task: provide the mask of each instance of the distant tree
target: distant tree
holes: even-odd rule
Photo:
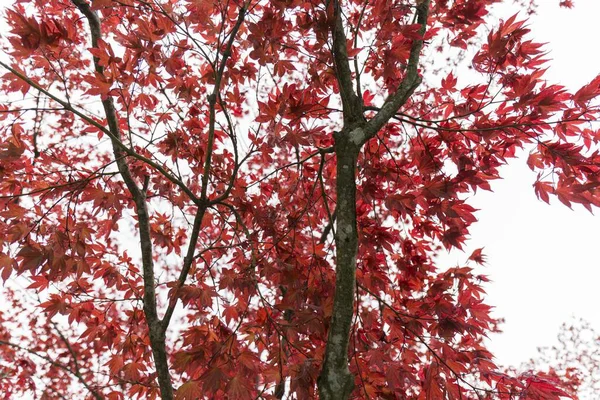
[[[534,190],[544,202],[554,196],[567,205],[600,206],[600,157],[596,149],[600,135],[589,124],[599,118],[600,77],[573,93],[543,79],[548,62],[542,45],[533,41],[525,21],[514,15],[481,37],[490,7],[499,0],[325,0],[17,0],[5,13],[10,29],[3,43],[0,118],[0,275],[5,282],[0,329],[0,389],[8,397],[121,399],[276,398],[464,399],[502,398],[555,399],[568,393],[547,376],[503,374],[482,341],[496,326],[480,287],[488,279],[471,268],[484,260],[480,250],[473,253],[468,264],[446,269],[434,265],[433,256],[442,248],[461,248],[476,217],[466,198],[478,189],[488,190],[500,167],[524,147],[532,150],[527,163],[538,175]],[[459,80],[452,59],[472,58],[473,75]]]
[[[563,324],[560,328],[557,345],[538,348],[538,356],[521,366],[520,370],[532,373],[540,370],[553,380],[560,380],[573,393],[577,393],[581,399],[593,399],[600,391],[600,334],[586,321],[579,319]]]

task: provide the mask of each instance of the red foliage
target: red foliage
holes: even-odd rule
[[[511,375],[499,371],[482,340],[498,326],[483,298],[485,277],[473,269],[486,261],[480,248],[469,257],[469,264],[447,269],[434,263],[436,253],[443,248],[463,247],[477,212],[466,199],[478,189],[488,190],[499,169],[523,147],[531,151],[527,164],[539,174],[533,190],[544,202],[555,196],[566,205],[600,206],[600,134],[588,127],[599,115],[600,77],[573,93],[544,79],[547,55],[518,14],[502,22],[484,38],[477,36],[495,0],[432,0],[424,39],[414,19],[415,1],[342,1],[343,14],[335,14],[335,3],[298,0],[173,0],[157,1],[19,0],[5,13],[11,29],[5,47],[10,60],[0,81],[0,276],[5,283],[3,312],[0,316],[0,390],[8,399],[34,395],[40,398],[183,399],[315,398],[334,308],[335,273],[336,155],[334,132],[342,130],[342,69],[331,53],[335,15],[343,15],[352,85],[366,121],[372,121],[410,73],[415,44],[425,40],[421,53],[437,55],[418,69],[423,81],[390,120],[362,148],[357,160],[356,224],[358,231],[355,308],[348,358],[355,385],[352,397],[392,399],[550,399],[568,395],[569,384],[553,375]],[[452,47],[473,51],[474,76],[464,79],[435,53]],[[444,75],[438,85],[429,62]]]

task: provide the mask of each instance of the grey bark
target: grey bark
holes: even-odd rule
[[[356,162],[360,148],[351,140],[351,136],[343,131],[335,135],[335,151],[337,155],[336,189],[337,193],[337,216],[335,237],[336,249],[336,286],[332,317],[329,330],[326,354],[321,373],[318,382],[321,399],[348,399],[354,387],[354,378],[348,368],[348,345],[353,316],[356,258],[358,247],[358,237],[356,221],[356,181],[355,176]]]
[[[139,188],[132,175],[124,153],[120,146],[121,136],[117,114],[112,97],[107,97],[102,102],[109,130],[111,134],[113,151],[119,172],[134,201],[138,222],[142,262],[143,278],[143,309],[148,327],[151,348],[153,355],[162,400],[173,400],[173,387],[169,369],[165,340],[165,333],[158,315],[156,301],[154,267],[152,253],[153,253],[150,226],[150,221],[145,192]],[[73,3],[87,19],[90,29],[91,38],[93,47],[97,47],[98,40],[101,39],[101,22],[97,14],[92,10],[87,2],[83,0],[72,0]],[[94,65],[97,72],[103,74],[103,67],[99,65],[98,59],[94,56]]]
[[[145,316],[149,331],[150,344],[153,355],[162,400],[172,400],[174,396],[173,385],[169,370],[168,355],[165,342],[167,329],[177,303],[177,297],[171,298],[162,321],[159,317],[156,300],[152,242],[150,231],[150,218],[147,205],[145,190],[139,188],[132,176],[126,157],[129,153],[128,148],[122,143],[117,114],[112,98],[109,97],[102,102],[106,117],[114,154],[119,171],[135,203],[140,239],[144,288],[143,302]],[[202,180],[200,198],[191,192],[189,188],[163,171],[160,166],[148,162],[183,190],[198,207],[190,236],[190,240],[180,275],[177,281],[177,290],[184,285],[192,265],[203,217],[209,204],[218,204],[227,198],[233,186],[239,165],[236,164],[230,183],[225,192],[212,201],[208,199],[209,176],[211,167],[211,158],[214,142],[216,118],[216,103],[220,96],[221,81],[234,41],[246,15],[247,3],[240,7],[238,18],[231,33],[220,63],[216,59],[215,83],[212,94],[208,98],[210,110],[209,123],[209,136]],[[90,28],[92,46],[96,47],[101,35],[101,21],[85,0],[70,0],[88,20]],[[103,68],[94,56],[94,65],[97,72],[103,74]]]
[[[333,40],[332,49],[336,74],[343,106],[344,126],[341,132],[335,134],[335,145],[334,150],[337,157],[336,186],[337,201],[336,212],[337,219],[335,236],[336,250],[336,283],[333,310],[329,330],[324,360],[318,382],[319,395],[322,400],[345,400],[349,398],[354,388],[354,377],[348,369],[348,347],[354,311],[354,298],[356,282],[356,263],[358,252],[358,237],[356,217],[356,179],[355,174],[358,156],[363,145],[377,134],[382,127],[394,116],[410,97],[421,81],[418,71],[419,59],[423,44],[422,39],[413,42],[405,76],[396,91],[387,99],[379,112],[369,122],[364,119],[364,108],[353,87],[351,71],[349,67],[345,33],[339,0],[333,0],[335,19],[331,29]],[[424,35],[427,22],[430,0],[425,0],[417,3],[417,20],[421,27],[420,33]]]

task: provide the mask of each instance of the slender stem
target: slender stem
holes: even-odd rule
[[[143,309],[149,331],[150,345],[152,350],[157,377],[162,399],[167,400],[173,399],[173,386],[170,374],[165,339],[165,333],[158,315],[155,288],[155,282],[152,239],[151,240],[150,219],[145,192],[140,188],[133,177],[128,163],[124,155],[127,151],[122,147],[129,148],[122,143],[118,116],[111,96],[101,100],[104,110],[113,147],[113,151],[118,169],[135,203],[140,241],[143,276]],[[93,47],[97,47],[98,43],[101,38],[101,22],[99,17],[84,0],[71,0],[88,21]],[[104,70],[97,57],[93,57],[96,73],[103,74]]]

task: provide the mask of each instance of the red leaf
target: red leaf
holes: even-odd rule
[[[21,269],[26,270],[34,271],[41,265],[46,261],[46,256],[44,252],[36,246],[26,245],[17,253],[17,256],[22,258]]]
[[[12,273],[14,262],[12,258],[6,254],[0,253],[0,269],[2,272],[1,276],[3,280],[3,282],[6,282]]]
[[[62,296],[55,294],[51,294],[49,300],[40,304],[48,314],[48,317],[51,318],[58,313],[62,315],[67,315],[70,309],[69,305]]]
[[[485,262],[486,256],[482,254],[482,252],[483,248],[479,248],[475,250],[474,250],[470,256],[469,259],[474,261],[478,264],[482,265],[486,263]]]
[[[195,400],[202,397],[203,392],[202,390],[202,386],[201,382],[197,381],[188,381],[182,385],[178,388],[175,394],[175,400]]]
[[[226,390],[231,399],[234,400],[246,399],[251,398],[249,389],[248,384],[244,378],[238,375],[236,375],[229,381],[227,385]]]
[[[561,0],[559,4],[562,7],[569,8],[573,8],[574,6],[574,4],[572,0]]]
[[[533,186],[534,186],[535,192],[538,198],[549,204],[549,197],[548,193],[550,193],[554,192],[554,188],[551,184],[546,182],[536,181]]]
[[[214,393],[220,389],[225,380],[226,376],[220,368],[216,367],[211,369],[206,373],[202,379],[203,383],[203,390],[210,393]]]

